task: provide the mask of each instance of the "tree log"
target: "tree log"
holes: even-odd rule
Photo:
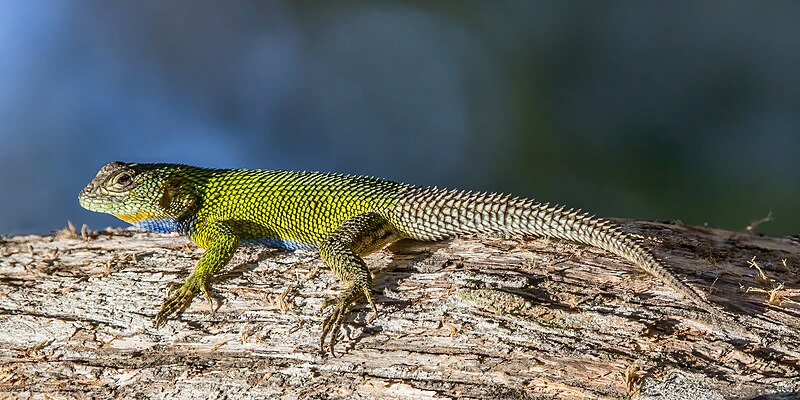
[[[367,325],[371,311],[365,306],[356,307],[333,357],[319,352],[320,304],[343,287],[312,251],[286,252],[258,247],[243,247],[213,285],[219,301],[215,311],[199,295],[181,315],[157,330],[152,323],[170,284],[182,284],[203,251],[180,237],[118,229],[79,233],[68,229],[49,236],[0,237],[0,393],[25,398],[252,398],[522,398],[651,399],[794,398],[800,387],[800,240],[664,223],[622,220],[625,230],[641,236],[675,274],[732,317],[730,322],[710,321],[707,314],[628,262],[597,249],[554,240],[476,236],[435,243],[402,241],[365,258],[373,271],[379,317]]]

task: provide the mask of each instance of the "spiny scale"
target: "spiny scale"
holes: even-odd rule
[[[595,246],[630,260],[699,306],[714,313],[714,308],[668,271],[637,238],[625,233],[615,224],[575,210],[496,193],[479,193],[412,186],[371,177],[305,172],[257,170],[217,170],[173,164],[144,164],[113,162],[104,166],[80,194],[81,205],[90,210],[112,214],[139,227],[156,231],[180,231],[206,250],[195,270],[183,286],[164,303],[156,318],[157,325],[187,305],[199,290],[210,298],[210,278],[229,261],[240,241],[257,241],[276,248],[317,248],[322,258],[348,287],[333,302],[333,311],[323,322],[321,346],[330,332],[329,348],[332,353],[339,329],[353,302],[365,299],[375,308],[371,292],[371,276],[362,256],[398,239],[438,240],[464,234],[500,232],[519,235],[552,237]]]

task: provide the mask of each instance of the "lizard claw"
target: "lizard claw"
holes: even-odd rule
[[[367,324],[371,324],[378,316],[378,310],[375,302],[373,297],[371,289],[369,287],[364,290],[364,294],[366,298],[368,303],[371,307],[373,311],[373,313],[367,320]]]
[[[212,315],[217,310],[219,303],[215,304],[215,297],[211,293],[211,288],[210,284],[206,283],[202,285],[201,284],[200,288],[210,308]]]
[[[329,352],[334,357],[336,357],[335,350],[334,351],[335,345],[338,340],[338,334],[342,325],[343,316],[346,314],[340,304],[337,304],[329,315],[323,320],[322,329],[322,333],[320,337],[320,352],[324,353]],[[330,332],[330,338],[328,342],[327,352],[325,345],[325,341],[329,334]]]

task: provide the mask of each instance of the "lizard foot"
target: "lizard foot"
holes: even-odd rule
[[[373,310],[373,314],[368,318],[367,323],[371,323],[378,315],[377,309],[370,287],[364,288],[351,287],[342,292],[334,299],[327,299],[322,303],[321,311],[333,305],[332,310],[323,321],[322,326],[322,332],[320,338],[320,351],[325,354],[326,350],[325,342],[328,337],[327,351],[333,356],[336,356],[334,349],[335,345],[338,341],[338,335],[341,329],[345,319],[350,312],[351,306],[365,297]]]
[[[153,324],[157,328],[163,325],[170,316],[179,312],[188,307],[194,297],[198,291],[202,291],[204,295],[211,307],[212,313],[215,310],[209,282],[199,282],[199,279],[192,276],[179,288],[171,294],[167,300],[163,302],[160,310],[156,316]]]

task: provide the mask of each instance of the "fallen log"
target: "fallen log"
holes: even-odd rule
[[[554,240],[477,236],[436,243],[400,242],[365,258],[373,271],[380,317],[366,325],[369,309],[357,307],[334,357],[319,352],[320,303],[343,288],[312,251],[285,252],[257,247],[243,247],[213,285],[221,303],[214,311],[199,297],[178,317],[157,330],[151,322],[167,293],[168,283],[181,284],[203,252],[180,237],[118,229],[78,233],[73,229],[46,236],[0,237],[0,392],[20,397],[339,398],[646,398],[651,399],[792,398],[800,389],[800,239],[644,221],[619,221],[630,232],[641,235],[674,273],[732,317],[720,324],[635,266],[603,251]]]

